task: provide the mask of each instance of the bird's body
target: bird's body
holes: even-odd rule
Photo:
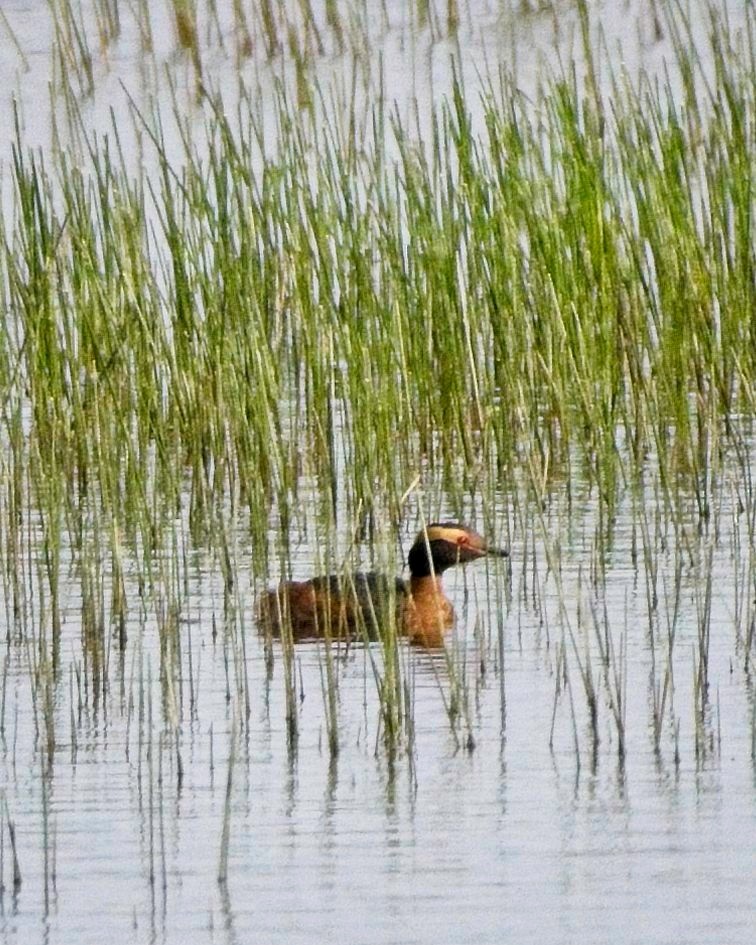
[[[445,632],[453,625],[455,611],[443,591],[442,574],[449,567],[489,555],[506,556],[506,551],[489,547],[481,536],[470,529],[455,523],[434,523],[419,533],[409,553],[410,579],[392,578],[373,572],[340,576],[336,575],[318,576],[306,581],[289,581],[261,594],[257,606],[258,623],[263,630],[278,636],[288,621],[294,640],[322,637],[379,639],[388,622],[394,619],[399,632],[408,637],[411,642],[428,647],[442,646]]]
[[[317,638],[328,634],[334,637],[354,637],[362,632],[370,639],[378,639],[380,629],[390,617],[391,599],[398,610],[406,593],[405,582],[398,578],[394,580],[393,595],[390,578],[375,572],[364,573],[360,572],[348,576],[328,575],[318,576],[308,580],[284,582],[277,588],[263,593],[258,601],[258,617],[263,625],[272,629],[277,636],[283,621],[289,619],[294,638]]]

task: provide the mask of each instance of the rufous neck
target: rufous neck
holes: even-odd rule
[[[438,596],[445,597],[440,573],[435,575],[417,576],[412,575],[410,578],[410,591],[413,597],[424,596]]]

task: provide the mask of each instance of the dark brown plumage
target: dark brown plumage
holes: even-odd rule
[[[417,535],[408,556],[410,579],[392,578],[373,572],[344,576],[319,576],[306,581],[286,582],[262,594],[257,603],[257,618],[260,629],[279,636],[283,623],[288,620],[295,640],[329,636],[335,638],[377,639],[391,617],[392,606],[398,629],[414,643],[430,647],[442,645],[445,631],[453,625],[454,616],[453,607],[443,592],[442,575],[448,568],[489,555],[506,556],[507,551],[489,546],[479,534],[459,523],[432,523]]]

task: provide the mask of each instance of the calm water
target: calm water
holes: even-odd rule
[[[513,533],[511,569],[479,562],[447,580],[459,617],[448,660],[404,647],[401,662],[412,700],[415,739],[392,758],[383,748],[373,670],[366,650],[357,645],[337,658],[339,755],[329,754],[322,689],[323,651],[314,643],[297,647],[300,734],[295,750],[287,741],[281,655],[275,648],[271,678],[253,622],[248,532],[238,528],[239,618],[225,623],[222,576],[215,560],[186,546],[187,575],[179,613],[179,671],[163,676],[158,631],[162,602],[141,601],[134,572],[128,575],[128,643],[122,659],[114,637],[106,659],[107,692],[95,699],[82,643],[79,582],[66,586],[59,672],[39,663],[37,640],[15,634],[7,576],[0,590],[0,664],[2,672],[0,931],[6,943],[314,943],[673,943],[733,945],[755,940],[756,703],[742,648],[751,609],[735,607],[756,550],[734,498],[742,486],[731,472],[708,532],[690,528],[672,658],[666,652],[678,547],[659,551],[659,611],[650,619],[638,518],[628,497],[620,507],[606,561],[606,587],[596,593],[590,583],[598,525],[592,497],[574,482],[572,509],[558,489],[544,523],[561,548],[561,590],[548,568],[536,517],[519,523],[512,496],[500,495],[495,537]],[[0,113],[7,120],[11,91],[21,97],[28,143],[49,146],[50,17],[46,3],[12,0],[1,7],[27,57],[28,72],[0,25]],[[563,52],[574,45],[574,11],[517,17],[489,4],[473,4],[460,32],[468,75],[496,48],[528,85],[557,40]],[[389,96],[433,97],[448,84],[449,42],[432,45],[401,21],[401,4],[388,4],[396,25],[382,33]],[[126,112],[120,79],[149,89],[152,78],[138,76],[134,25],[124,9],[124,36],[97,69],[97,92],[83,111],[92,128],[107,129],[109,105]],[[668,47],[655,41],[647,3],[603,5],[609,47],[621,33],[628,63],[659,63]],[[694,684],[709,551],[712,560],[708,703],[698,715]],[[31,525],[23,577],[29,628],[46,627],[36,570],[42,552]],[[670,665],[675,689],[666,705],[658,754],[653,746],[653,700]],[[598,744],[594,743],[577,660],[590,666],[598,696]],[[231,753],[228,885],[217,885]],[[173,42],[166,13],[155,11],[159,55],[170,61]],[[611,703],[620,685],[627,751],[622,763]],[[308,575],[317,550],[313,539],[302,543],[293,564],[298,575]],[[444,706],[461,684],[463,711],[454,735]],[[591,606],[612,645],[608,673],[604,671]],[[22,885],[13,891],[8,817],[14,827]],[[48,764],[43,705],[48,704],[54,747]],[[222,85],[228,66],[218,50],[209,55]],[[248,693],[249,718],[236,717]]]
[[[6,645],[3,786],[16,831],[23,886],[2,896],[3,941],[99,942],[104,928],[115,941],[154,942],[502,942],[751,942],[754,928],[753,854],[756,832],[753,695],[736,639],[732,608],[733,572],[726,535],[715,552],[710,661],[711,700],[702,746],[697,752],[692,700],[698,587],[692,571],[684,579],[675,657],[675,703],[656,756],[651,730],[651,660],[643,572],[632,567],[631,525],[626,507],[619,518],[605,598],[616,650],[626,636],[626,761],[619,763],[615,728],[590,632],[579,637],[592,658],[599,694],[599,744],[594,752],[574,656],[567,648],[579,750],[575,746],[569,696],[563,691],[556,701],[553,746],[549,747],[560,647],[565,643],[554,582],[543,574],[535,582],[539,605],[534,607],[521,535],[512,543],[511,602],[496,615],[488,588],[507,587],[507,572],[474,565],[448,583],[461,617],[451,645],[453,672],[468,679],[468,711],[476,746],[472,753],[456,745],[443,704],[452,689],[445,661],[420,651],[402,650],[414,703],[414,749],[389,760],[379,737],[377,699],[364,648],[356,646],[338,658],[340,754],[332,759],[327,748],[321,681],[322,653],[315,643],[299,646],[300,735],[296,751],[287,749],[280,653],[275,651],[273,678],[266,680],[263,646],[246,619],[250,717],[235,743],[227,889],[216,885],[232,731],[227,679],[240,670],[223,628],[221,579],[209,561],[196,557],[182,618],[182,683],[162,705],[155,621],[133,619],[123,668],[112,645],[109,691],[97,709],[78,706],[76,683],[65,668],[53,689],[56,747],[47,778],[30,699],[29,646]],[[589,501],[564,533],[562,581],[569,620],[593,598],[582,579],[594,524]],[[78,600],[71,599],[64,629],[63,665],[82,669]],[[486,635],[503,618],[506,722],[502,740],[502,702],[495,641]],[[314,548],[303,547],[298,566],[304,574]],[[565,528],[560,512],[554,511],[554,528]],[[664,581],[674,572],[662,556]],[[503,499],[499,521],[512,513]],[[10,878],[6,837],[4,876]]]

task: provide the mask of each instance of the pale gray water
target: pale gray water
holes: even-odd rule
[[[536,529],[537,571],[509,497],[502,495],[496,517],[500,537],[513,521],[511,604],[505,606],[506,570],[479,563],[447,582],[461,615],[456,637],[451,642],[455,672],[468,680],[468,712],[476,747],[471,753],[451,735],[442,695],[449,696],[445,664],[423,652],[403,650],[416,730],[411,755],[402,750],[391,764],[379,742],[377,696],[364,648],[355,647],[338,663],[340,755],[329,756],[321,691],[322,652],[315,643],[299,646],[300,736],[296,752],[287,747],[280,651],[267,682],[263,650],[251,618],[247,532],[238,529],[239,594],[246,637],[245,669],[223,627],[223,589],[217,562],[188,550],[188,583],[180,614],[181,679],[172,687],[161,686],[155,601],[141,611],[133,580],[129,582],[129,640],[121,667],[115,640],[108,655],[108,692],[96,708],[90,692],[79,703],[77,675],[87,676],[81,643],[81,604],[75,579],[64,591],[61,673],[50,687],[56,749],[46,774],[45,729],[34,708],[36,642],[14,635],[7,580],[1,585],[2,740],[0,740],[0,794],[15,829],[23,885],[13,893],[6,809],[3,802],[0,928],[3,943],[751,943],[756,935],[756,770],[753,683],[743,666],[747,605],[735,619],[736,586],[743,593],[743,561],[749,553],[748,523],[738,516],[724,484],[717,539],[702,537],[694,565],[686,561],[674,660],[675,702],[666,712],[659,756],[653,749],[651,679],[660,680],[675,568],[675,548],[661,556],[660,614],[651,648],[643,562],[632,560],[634,516],[626,499],[615,524],[615,541],[607,563],[606,604],[615,651],[625,646],[627,755],[622,765],[592,624],[577,627],[592,598],[590,572],[596,519],[591,496],[578,496],[568,523],[562,490],[546,517],[553,537],[560,537],[565,614],[577,635],[579,653],[589,652],[599,695],[599,742],[594,758],[585,703],[553,576],[547,575],[541,534]],[[48,5],[11,0],[2,6],[29,61],[29,72],[20,72],[20,58],[4,38],[0,48],[0,87],[23,98],[27,143],[48,147],[50,69]],[[555,17],[498,17],[494,3],[475,5],[474,21],[462,21],[470,82],[485,51],[515,47],[524,85],[532,83],[554,37]],[[432,47],[398,26],[384,35],[388,98],[410,91],[426,101],[448,85],[448,42]],[[108,129],[108,106],[126,111],[119,79],[137,84],[133,26],[124,8],[124,37],[97,71],[96,98],[82,106],[91,128]],[[697,741],[692,680],[703,586],[696,568],[712,546],[714,579],[711,612],[710,701]],[[653,63],[664,53],[648,31],[647,3],[602,5],[609,35],[627,40],[627,61]],[[227,887],[218,887],[217,875],[234,713],[241,704],[233,681],[248,673],[250,716],[236,742]],[[30,627],[45,627],[34,569],[40,538],[30,531],[25,581]],[[556,700],[553,747],[549,743],[562,648],[565,649],[576,715],[577,751],[568,694]],[[171,61],[173,42],[164,9],[155,12],[161,60]],[[309,575],[318,551],[314,538],[302,545],[293,564],[298,575]],[[503,620],[506,723],[503,732],[496,627]],[[569,7],[558,20],[567,44],[576,19]],[[475,636],[477,618],[486,638],[480,651]],[[214,54],[220,84],[228,67]]]
[[[69,63],[64,69],[54,55],[56,29],[49,9],[67,7],[61,0],[3,0],[0,35],[0,127],[12,129],[12,101],[17,101],[25,145],[50,150],[55,143],[72,148],[84,133],[112,136],[116,126],[126,158],[138,168],[143,158],[144,132],[130,105],[133,101],[148,119],[156,106],[169,133],[173,124],[168,76],[174,85],[180,110],[201,129],[203,114],[196,95],[195,75],[188,55],[177,52],[170,0],[149,3],[152,48],[143,55],[137,10],[143,8],[142,0],[127,4],[120,0],[85,0],[71,5],[92,57],[92,88]],[[370,39],[369,48],[342,55],[324,25],[324,2],[311,3],[323,38],[323,55],[316,58],[312,74],[326,97],[347,101],[355,88],[357,102],[373,104],[380,90],[387,105],[395,105],[410,127],[419,119],[421,131],[427,132],[431,106],[451,91],[453,58],[464,82],[475,119],[477,88],[505,72],[525,95],[532,95],[543,78],[582,69],[582,38],[576,6],[569,2],[540,5],[519,0],[463,0],[458,5],[462,12],[455,40],[445,30],[446,0],[431,3],[433,28],[419,28],[412,12],[416,5],[399,0],[378,3],[344,0],[343,7],[357,9]],[[281,81],[295,101],[296,79],[292,53],[285,48],[269,63],[259,41],[249,59],[235,55],[233,3],[208,4],[198,2],[203,84],[210,92],[220,94],[232,116],[243,84],[270,139],[276,138],[272,103],[276,81]],[[625,71],[633,83],[641,72],[678,86],[670,32],[664,24],[663,9],[655,0],[607,0],[589,5],[600,82]],[[120,37],[98,54],[103,44],[92,9],[114,3],[120,11]],[[701,0],[689,0],[686,7],[692,42],[705,49],[710,23]],[[63,75],[75,93],[79,113],[72,123],[62,103]],[[735,34],[744,18],[743,5],[735,0],[722,3]],[[283,5],[293,23],[300,22],[300,3],[292,1]],[[182,156],[180,143],[167,134],[168,155]],[[66,18],[59,14],[59,31],[65,35]],[[0,154],[4,164],[9,156],[7,146]],[[201,133],[192,142],[201,148]],[[217,19],[207,12],[214,7],[218,12]]]
[[[481,679],[473,617],[489,622],[486,577],[494,588],[506,585],[506,573],[476,563],[449,584],[461,613],[456,639],[450,642],[458,674],[466,662],[474,752],[455,747],[440,695],[450,691],[444,663],[420,651],[403,650],[414,695],[415,740],[412,758],[401,752],[392,765],[378,742],[375,688],[360,645],[340,661],[340,755],[331,761],[326,743],[318,645],[297,648],[303,700],[298,751],[287,751],[279,651],[272,680],[266,686],[262,645],[246,617],[250,707],[249,729],[239,737],[232,790],[228,889],[216,885],[232,719],[226,696],[223,635],[212,641],[213,625],[223,627],[218,571],[200,556],[194,563],[182,620],[183,694],[176,689],[173,709],[161,714],[155,623],[131,620],[122,692],[114,642],[108,695],[98,711],[72,709],[66,671],[55,689],[56,750],[49,780],[42,779],[42,746],[35,742],[26,646],[5,643],[6,679],[3,787],[16,830],[24,884],[16,896],[7,887],[2,898],[2,941],[95,943],[104,940],[143,942],[530,942],[747,943],[754,936],[753,854],[756,832],[753,693],[733,626],[731,565],[727,535],[715,552],[710,663],[711,705],[702,754],[696,755],[692,701],[696,579],[685,576],[675,657],[675,716],[680,728],[678,763],[668,718],[657,759],[650,730],[650,659],[643,577],[631,564],[629,510],[622,508],[605,595],[616,646],[627,627],[627,758],[622,767],[598,661],[592,660],[599,690],[599,745],[593,762],[586,712],[572,654],[568,653],[580,748],[578,769],[568,698],[558,699],[553,751],[548,747],[555,688],[555,654],[562,639],[553,580],[538,578],[541,612],[517,589],[524,576],[522,538],[513,543],[513,604],[504,612],[506,727],[502,742],[500,692],[494,645],[483,647],[487,672]],[[586,565],[593,526],[590,506],[575,515],[562,559],[566,609],[572,622],[591,594],[577,591],[578,570]],[[77,600],[71,599],[64,631],[63,664],[81,667]],[[197,712],[192,713],[188,694],[190,635]],[[183,784],[177,786],[176,744],[183,761]],[[304,573],[313,549],[303,548],[299,566]],[[151,674],[153,697],[138,702]]]

